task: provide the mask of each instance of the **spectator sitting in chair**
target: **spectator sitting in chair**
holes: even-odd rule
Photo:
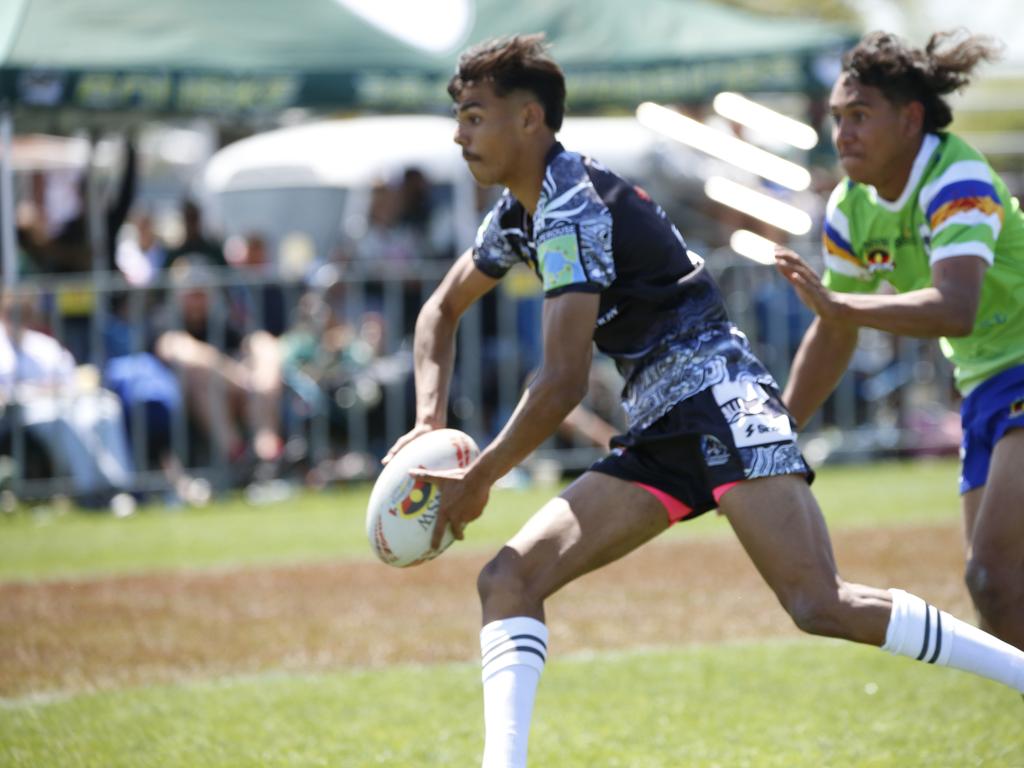
[[[124,427],[124,415],[118,397],[84,375],[91,368],[77,368],[73,354],[55,338],[38,330],[35,306],[30,300],[15,299],[5,295],[0,298],[0,404],[3,413],[0,426],[5,441],[13,440],[14,430],[24,426],[28,437],[42,448],[54,478],[69,478],[71,494],[78,504],[88,507],[112,506],[120,515],[134,511],[134,499],[127,494],[133,484],[133,470]]]
[[[264,465],[272,465],[282,456],[283,444],[280,428],[282,391],[281,356],[278,339],[260,329],[243,336],[230,322],[225,297],[215,281],[215,273],[206,265],[182,257],[171,268],[172,302],[164,307],[165,315],[158,320],[153,348],[156,356],[181,374],[186,405],[190,415],[211,439],[213,448],[233,466],[237,467],[240,460],[251,458]]]

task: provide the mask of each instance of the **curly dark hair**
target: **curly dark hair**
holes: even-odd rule
[[[489,81],[499,97],[516,90],[524,90],[533,94],[544,108],[546,125],[555,131],[560,130],[565,110],[566,91],[564,75],[560,67],[549,55],[544,35],[540,33],[487,40],[468,49],[460,56],[455,73],[450,80],[447,89],[452,99],[457,101],[463,89],[472,84]]]
[[[951,108],[943,97],[966,86],[978,62],[995,60],[1001,54],[1002,46],[992,38],[972,34],[963,29],[933,33],[924,49],[915,47],[899,36],[881,31],[869,33],[843,57],[843,73],[865,85],[877,87],[890,102],[898,105],[918,100],[923,104],[925,113],[923,129],[927,132],[934,132],[947,126],[952,120]]]

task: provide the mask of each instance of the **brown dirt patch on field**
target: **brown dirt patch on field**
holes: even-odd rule
[[[475,577],[486,558],[451,552],[435,562],[403,571],[366,561],[217,571],[157,573],[124,577],[29,584],[0,584],[0,696],[12,697],[41,692],[89,690],[276,669],[307,670],[417,662],[468,661],[478,658]],[[654,543],[564,589],[547,603],[553,653],[797,635],[796,631],[733,538],[687,538],[683,535]],[[957,525],[841,531],[833,539],[843,576],[862,583],[905,588],[965,619],[973,615],[961,578],[962,554]]]

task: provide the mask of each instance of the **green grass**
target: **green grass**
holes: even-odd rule
[[[0,580],[48,578],[164,569],[226,567],[243,565],[371,557],[365,536],[363,515],[370,488],[363,485],[317,493],[305,493],[283,502],[254,507],[239,499],[220,502],[203,510],[164,509],[158,506],[143,508],[137,515],[123,520],[95,513],[61,512],[43,508],[0,517]],[[956,488],[957,467],[954,461],[922,461],[823,468],[813,487],[832,527],[887,525],[958,519],[959,509]],[[508,538],[526,518],[552,495],[553,489],[495,490],[485,515],[467,528],[467,539],[457,547],[491,549]],[[713,514],[676,527],[669,536],[729,535],[727,523]]]
[[[795,641],[645,650],[564,657],[555,649],[541,685],[531,747],[532,765],[559,768],[825,768],[1024,767],[1024,707],[1019,696],[984,680],[832,641],[803,639]],[[479,764],[482,728],[477,664],[334,670],[318,674],[274,673],[61,696],[0,700],[0,766],[78,768],[295,768],[311,766],[469,766]],[[160,569],[369,557],[361,516],[368,488],[302,495],[285,503],[252,508],[237,500],[200,511],[145,510],[126,520],[80,513],[20,512],[0,520],[0,579],[31,579]],[[957,519],[954,461],[825,468],[814,487],[834,527],[892,525]],[[500,542],[551,494],[546,490],[495,491],[487,514],[470,528],[462,547],[491,548]],[[726,522],[710,515],[672,530],[670,536],[729,536]]]
[[[810,639],[791,642],[684,648],[557,659],[549,663],[538,695],[530,764],[560,768],[775,768],[1024,767],[1024,706],[1017,695],[985,681],[836,642]],[[478,766],[481,746],[479,672],[475,664],[345,671],[319,675],[272,675],[85,695],[51,703],[7,702],[0,711],[0,765],[150,768],[362,766]]]

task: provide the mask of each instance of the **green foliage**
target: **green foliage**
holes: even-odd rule
[[[745,768],[884,768],[1024,765],[1020,723],[1024,710],[1018,696],[984,680],[833,641],[812,640],[687,648],[552,659],[541,683],[531,744],[531,765],[565,768]],[[0,765],[99,768],[212,768],[219,766],[282,768],[317,766],[465,766],[478,764],[482,729],[476,664],[342,671],[317,676],[280,674],[88,695],[52,702],[7,701],[0,716]]]
[[[183,568],[198,568],[372,557],[365,538],[364,518],[369,486],[355,486],[318,493],[304,493],[283,502],[253,507],[238,499],[222,501],[200,510],[151,506],[126,519],[81,512],[58,513],[49,508],[0,517],[0,580],[31,579]],[[959,507],[956,488],[957,468],[953,460],[886,463],[822,468],[813,487],[831,527],[956,520]],[[556,489],[495,489],[485,515],[468,527],[466,540],[455,545],[461,549],[491,549],[507,539]],[[710,514],[672,529],[670,536],[730,535],[724,520]]]

